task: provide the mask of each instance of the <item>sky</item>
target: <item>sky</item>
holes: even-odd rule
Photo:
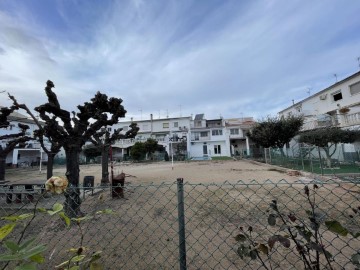
[[[33,108],[47,102],[44,88],[47,80],[52,80],[61,106],[68,111],[76,111],[76,106],[88,101],[99,91],[111,97],[120,97],[127,112],[125,120],[147,120],[152,113],[156,118],[187,116],[203,113],[207,119],[218,118],[253,117],[257,119],[272,115],[301,100],[335,83],[335,74],[339,80],[359,71],[360,43],[360,1],[354,0],[307,1],[301,0],[253,0],[249,1],[229,0],[86,0],[0,0],[0,92],[4,90],[15,96],[20,103],[24,103]],[[5,93],[0,93],[0,105],[10,105]]]

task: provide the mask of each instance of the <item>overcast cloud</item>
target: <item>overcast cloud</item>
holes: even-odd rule
[[[0,91],[5,89],[32,108],[46,102],[44,91],[45,83],[49,78],[54,82],[59,100],[65,109],[74,110],[77,105],[87,101],[99,90],[109,96],[121,97],[128,117],[148,119],[151,112],[156,117],[188,116],[204,112],[207,118],[252,116],[260,118],[277,112],[308,96],[308,88],[314,93],[334,83],[336,73],[339,80],[359,70],[360,42],[360,1],[273,1],[179,0],[87,1],[65,0],[1,0],[0,5]],[[6,95],[0,93],[0,105],[9,105]]]

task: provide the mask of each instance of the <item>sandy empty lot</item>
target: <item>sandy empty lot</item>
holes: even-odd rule
[[[234,182],[240,180],[247,182],[253,180],[260,182],[270,179],[269,180],[276,182],[282,179],[291,182],[297,181],[299,177],[290,176],[286,174],[286,169],[278,168],[271,166],[246,160],[238,161],[208,161],[186,162],[176,162],[173,167],[171,162],[147,163],[120,163],[114,164],[113,170],[115,175],[122,171],[129,175],[137,176],[135,177],[127,177],[127,181],[135,184],[139,184],[169,182],[174,182],[178,178],[182,178],[191,183],[208,183],[213,182],[220,183],[226,181]],[[46,180],[46,168],[42,168],[41,174],[38,168],[22,168],[20,169],[8,169],[6,172],[6,179],[13,183],[40,182]],[[87,175],[95,176],[95,182],[100,184],[101,174],[101,165],[80,165],[80,182]],[[65,167],[54,167],[54,175],[65,175]]]

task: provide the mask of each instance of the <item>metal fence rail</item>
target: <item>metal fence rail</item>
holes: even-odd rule
[[[50,269],[71,257],[69,249],[83,246],[87,254],[102,250],[100,261],[105,269],[271,269],[304,269],[304,265],[293,241],[288,249],[278,241],[267,255],[261,253],[259,249],[256,259],[244,255],[241,246],[244,242],[240,235],[251,235],[252,243],[258,246],[262,243],[268,245],[270,238],[275,235],[283,235],[291,240],[279,217],[275,218],[276,225],[270,216],[273,212],[271,205],[275,200],[279,211],[287,218],[293,214],[298,218],[292,225],[302,222],[310,227],[309,214],[310,207],[303,183],[289,183],[284,181],[259,183],[254,181],[214,184],[198,184],[184,183],[180,180],[176,183],[165,183],[158,185],[125,185],[125,198],[112,198],[109,187],[95,187],[91,190],[81,188],[82,198],[81,210],[89,219],[80,221],[78,226],[74,221],[68,228],[62,218],[37,211],[35,217],[26,230],[24,240],[36,235],[36,242],[46,244],[45,261],[38,269]],[[317,188],[313,189],[313,184],[309,185],[311,197],[315,199],[315,212],[320,224],[319,234],[324,249],[331,253],[330,263],[334,269],[356,269],[351,260],[360,248],[360,240],[348,234],[344,236],[329,231],[323,223],[328,220],[335,220],[352,232],[360,232],[360,221],[359,212],[354,212],[360,205],[360,185],[352,182],[331,182],[321,183],[316,181]],[[29,199],[24,194],[21,203],[6,203],[6,194],[2,194],[0,201],[0,217],[25,213],[33,213],[34,208],[51,210],[55,203],[64,203],[64,195],[35,194]],[[5,239],[17,241],[25,226],[18,225]],[[319,260],[320,269],[329,269],[328,262],[322,254]],[[313,251],[309,251],[309,258],[314,259],[316,255]],[[7,224],[9,220],[0,220],[0,226]],[[14,269],[14,263],[10,263],[6,269]],[[1,253],[6,252],[5,248],[1,246]],[[6,264],[1,262],[0,268]],[[23,221],[26,225],[28,220]]]
[[[291,169],[307,171],[312,173],[321,174],[343,175],[344,174],[360,174],[360,167],[359,150],[352,152],[345,152],[340,145],[335,148],[335,146],[328,148],[324,148],[311,146],[301,146],[297,143],[294,147],[290,148],[279,149],[275,148],[253,149],[248,158],[273,165],[282,166]]]

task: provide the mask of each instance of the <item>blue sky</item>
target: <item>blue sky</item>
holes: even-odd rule
[[[0,91],[5,89],[32,108],[47,101],[44,92],[45,83],[49,78],[54,82],[59,100],[65,109],[75,110],[77,105],[88,101],[98,91],[123,99],[128,118],[148,119],[151,112],[157,118],[193,115],[204,112],[207,118],[252,116],[258,119],[277,112],[308,96],[308,87],[314,93],[334,83],[336,73],[339,80],[359,70],[360,44],[360,1],[352,0],[305,1],[255,0],[249,1],[227,0],[131,0],[127,1],[27,0],[1,0],[0,5]],[[0,93],[0,105],[8,105],[6,95]]]

